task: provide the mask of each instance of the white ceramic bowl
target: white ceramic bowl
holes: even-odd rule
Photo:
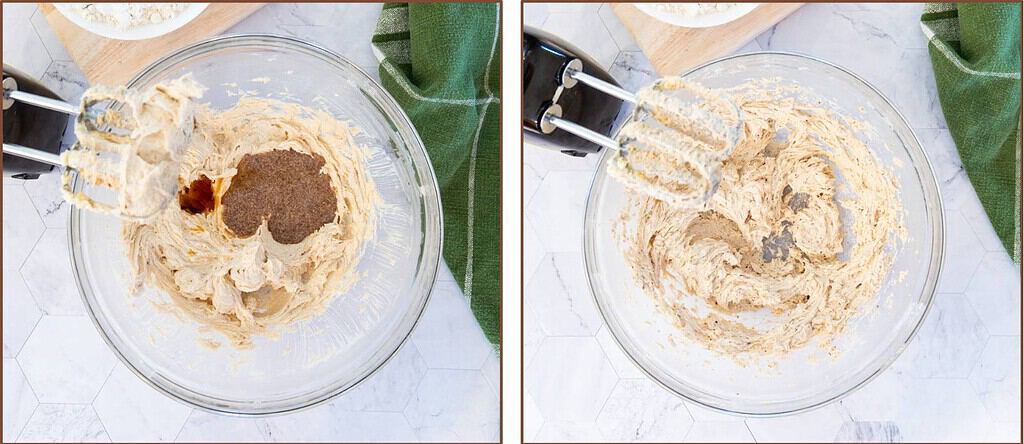
[[[702,28],[718,26],[735,20],[749,13],[758,7],[760,3],[742,3],[728,9],[714,13],[696,16],[688,16],[666,12],[658,9],[654,3],[634,3],[633,5],[646,14],[660,21],[676,26],[691,28]]]
[[[190,3],[180,14],[164,22],[127,29],[120,29],[115,26],[90,21],[71,8],[72,4],[62,3],[54,3],[54,7],[71,22],[90,32],[107,38],[121,40],[140,40],[158,37],[174,31],[195,19],[206,9],[208,3]]]

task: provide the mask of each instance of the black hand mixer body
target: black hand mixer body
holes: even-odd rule
[[[54,154],[59,154],[66,135],[69,120],[66,114],[9,99],[6,95],[11,91],[21,91],[56,100],[63,100],[29,75],[9,66],[3,65],[3,83],[5,95],[3,106],[3,142],[22,145]],[[7,154],[3,154],[3,172],[5,176],[23,179],[36,179],[40,174],[53,170],[52,165]]]
[[[523,127],[525,140],[533,145],[555,150],[569,155],[581,157],[601,150],[602,146],[545,123],[545,114],[550,113],[601,134],[610,134],[628,110],[624,101],[592,88],[573,87],[575,83],[565,75],[571,63],[583,72],[613,85],[617,85],[614,79],[590,57],[554,36],[528,27],[523,34],[522,66],[523,76]]]

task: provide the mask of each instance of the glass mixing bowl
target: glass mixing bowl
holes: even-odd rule
[[[439,264],[442,234],[438,187],[422,143],[409,120],[390,95],[351,62],[321,47],[291,38],[262,35],[241,35],[209,39],[174,53],[151,65],[129,83],[129,87],[145,87],[189,73],[208,88],[202,100],[221,110],[236,104],[240,91],[323,109],[363,130],[357,139],[371,150],[366,166],[381,196],[375,236],[366,244],[357,266],[361,278],[349,292],[337,295],[322,315],[285,328],[279,339],[257,338],[251,350],[239,350],[227,344],[215,349],[201,345],[200,339],[221,337],[219,333],[199,332],[197,323],[157,308],[151,301],[168,301],[168,295],[148,287],[140,296],[129,294],[129,267],[121,237],[121,223],[116,217],[72,209],[70,235],[73,266],[84,302],[99,331],[121,360],[142,379],[169,396],[205,410],[231,414],[254,415],[289,412],[323,402],[355,386],[382,366],[407,339],[426,305]],[[81,181],[74,182],[75,191],[83,188]]]
[[[784,357],[772,357],[773,369],[763,362],[741,366],[732,359],[709,351],[681,335],[671,322],[635,284],[611,230],[627,200],[624,188],[606,174],[607,159],[615,153],[607,149],[591,186],[585,218],[585,258],[590,288],[610,331],[628,356],[656,381],[678,395],[711,408],[738,414],[764,416],[792,413],[821,406],[852,392],[888,367],[906,347],[923,320],[933,298],[943,254],[943,214],[935,176],[923,149],[905,120],[882,94],[856,75],[834,65],[802,55],[783,53],[755,53],[728,57],[702,65],[683,75],[688,79],[719,88],[732,87],[750,80],[774,77],[786,84],[796,83],[804,87],[803,95],[829,102],[835,111],[869,123],[872,129],[861,133],[883,166],[891,168],[899,184],[908,237],[896,252],[893,267],[875,299],[862,308],[878,304],[876,310],[861,310],[834,344],[844,352],[836,359],[829,358],[813,343]],[[905,270],[905,279],[897,277]]]

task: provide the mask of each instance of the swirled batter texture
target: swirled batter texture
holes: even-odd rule
[[[633,193],[616,229],[635,281],[666,312],[685,335],[712,350],[736,357],[787,352],[803,347],[816,337],[831,355],[838,353],[830,339],[840,334],[860,306],[874,297],[889,272],[898,240],[905,235],[897,184],[892,174],[880,165],[868,146],[856,135],[861,125],[816,104],[798,100],[769,84],[749,84],[728,92],[743,112],[743,132],[736,147],[722,164],[719,188],[705,205],[693,208],[673,207],[655,198]]]
[[[233,108],[218,112],[204,105],[195,108],[196,127],[180,161],[179,182],[182,188],[209,179],[213,208],[169,206],[152,221],[125,224],[123,234],[138,290],[148,283],[170,294],[174,308],[226,335],[235,346],[248,346],[256,335],[274,335],[277,327],[322,313],[335,295],[350,289],[359,278],[356,265],[366,242],[374,235],[375,207],[380,198],[364,164],[367,150],[353,139],[358,130],[322,111],[269,99],[243,98]],[[249,210],[249,217],[263,217],[258,224],[235,233],[225,221],[232,182],[246,179],[240,172],[276,157],[259,155],[269,153],[290,154],[281,158],[303,164],[295,155],[321,166],[319,172],[328,178],[335,211],[317,211],[318,229],[300,239],[292,232],[276,241],[272,221],[276,209],[262,205]],[[258,202],[258,184],[247,186],[245,199]]]

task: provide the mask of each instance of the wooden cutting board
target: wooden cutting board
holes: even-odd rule
[[[619,3],[612,6],[613,10],[647,56],[659,75],[677,75],[688,69],[713,59],[727,55],[738,49],[800,7],[803,3],[763,3],[751,12],[736,20],[719,26],[708,28],[682,28],[659,21],[627,3]]]
[[[40,3],[39,7],[53,30],[91,84],[121,85],[125,83],[151,63],[175,50],[222,33],[263,6],[265,3],[210,3],[203,13],[184,26],[172,32],[153,39],[130,41],[108,39],[89,32],[69,21],[49,3]]]

